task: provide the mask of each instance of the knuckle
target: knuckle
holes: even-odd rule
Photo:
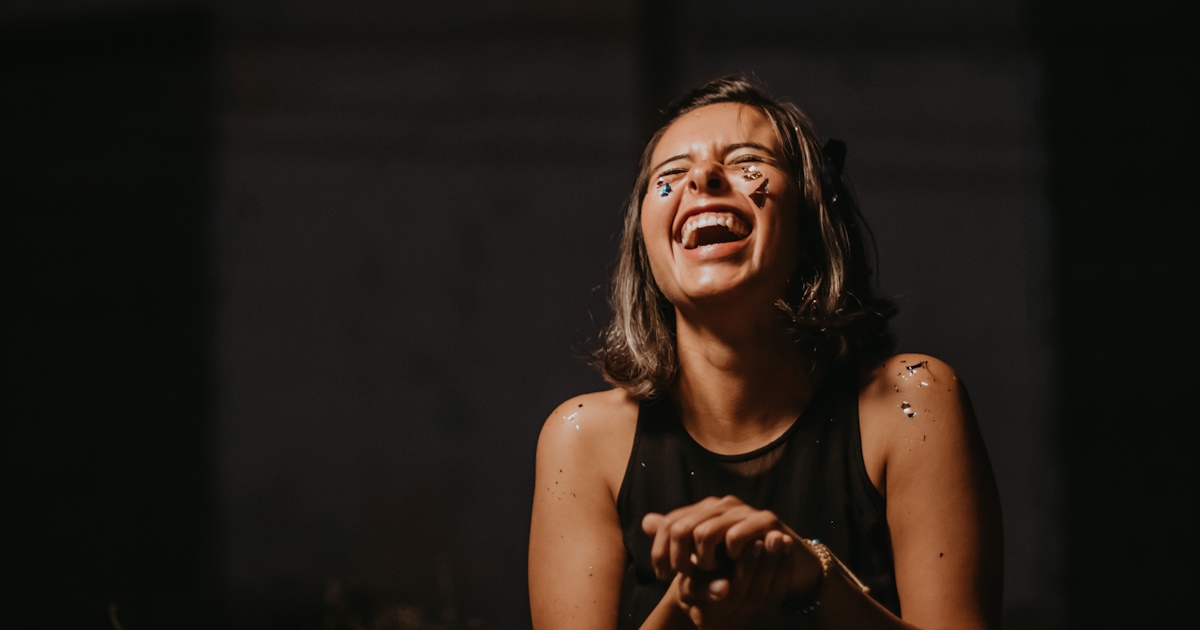
[[[672,538],[682,538],[690,533],[690,529],[687,524],[679,521],[675,521],[669,526],[668,531]]]

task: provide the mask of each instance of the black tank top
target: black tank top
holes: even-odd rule
[[[802,537],[821,539],[870,589],[871,596],[898,615],[899,608],[884,500],[869,480],[863,460],[859,425],[857,379],[850,375],[828,376],[800,417],[774,442],[751,452],[737,455],[717,455],[698,444],[684,428],[669,400],[664,397],[641,403],[632,451],[617,499],[627,557],[621,597],[619,628],[638,628],[664,595],[669,583],[657,581],[650,563],[651,538],[643,533],[640,522],[647,512],[665,513],[709,496],[735,495],[751,506],[770,510]],[[804,619],[781,612],[772,627],[803,628]]]

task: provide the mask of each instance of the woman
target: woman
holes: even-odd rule
[[[805,114],[740,77],[713,81],[680,99],[646,147],[627,213],[611,297],[614,315],[595,353],[596,363],[613,389],[570,398],[549,415],[539,436],[529,555],[531,617],[537,630],[603,628],[999,628],[1003,569],[1000,506],[990,463],[965,389],[949,365],[929,355],[892,353],[892,302],[871,291],[867,231],[841,172],[842,146],[833,140],[822,149]]]

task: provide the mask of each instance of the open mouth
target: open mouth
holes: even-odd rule
[[[685,249],[693,249],[707,245],[736,241],[746,238],[750,233],[750,229],[747,223],[732,213],[704,213],[689,218],[682,228],[680,242]]]

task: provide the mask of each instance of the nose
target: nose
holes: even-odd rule
[[[715,162],[704,162],[694,165],[688,175],[688,187],[694,192],[720,192],[726,183],[723,166]]]

